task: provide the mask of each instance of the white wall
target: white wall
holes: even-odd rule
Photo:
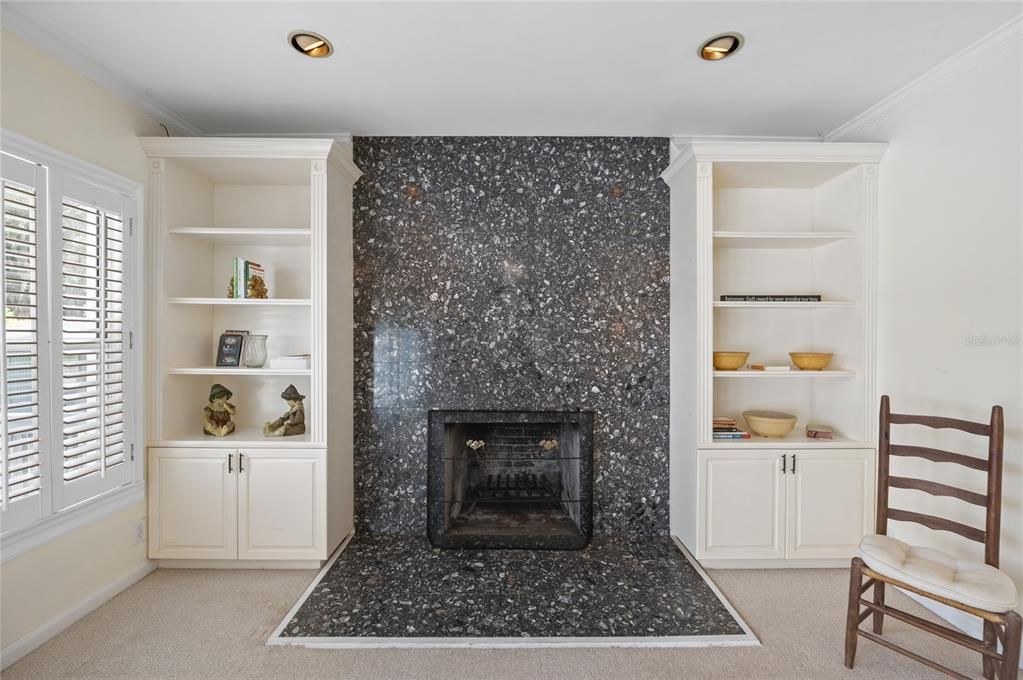
[[[1023,298],[1023,244],[1021,240],[1021,126],[1021,43],[1015,43],[893,111],[844,141],[890,141],[890,148],[882,164],[880,185],[879,388],[891,396],[893,411],[945,415],[986,422],[993,403],[1004,406],[1006,422],[1002,565],[1023,588],[1023,358],[1020,341]],[[983,527],[983,511],[950,499],[935,499],[916,491],[893,495],[893,505],[923,512],[953,512],[963,521]],[[945,548],[974,559],[982,558],[982,547],[953,535],[893,522],[891,534]],[[948,466],[896,460],[892,469],[928,471],[930,478],[983,490],[983,474]],[[925,439],[947,449],[983,454],[963,436],[950,445],[947,433],[940,433]],[[895,427],[892,440],[906,442],[906,430]]]
[[[6,30],[0,37],[0,125],[42,143],[142,183],[146,180],[146,160],[136,139],[138,135],[162,135],[162,128],[154,121]],[[7,649],[20,640],[148,565],[145,543],[133,544],[131,532],[136,521],[147,513],[144,501],[0,565],[0,648]]]

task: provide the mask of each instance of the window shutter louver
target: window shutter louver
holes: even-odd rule
[[[3,276],[5,313],[4,322],[3,428],[5,457],[2,497],[4,504],[41,491],[40,446],[39,324],[37,203],[35,188],[6,180],[3,184],[4,248]]]
[[[62,362],[63,479],[67,483],[95,476],[104,478],[125,462],[124,346],[122,289],[124,270],[124,221],[120,215],[65,197],[62,203],[61,294]],[[122,475],[109,480],[118,483]]]

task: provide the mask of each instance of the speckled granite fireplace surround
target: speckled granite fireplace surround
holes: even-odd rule
[[[668,138],[520,137],[356,137],[353,158],[364,172],[354,194],[355,300],[355,473],[357,534],[427,535],[427,419],[429,410],[593,411],[593,536],[665,536],[668,531],[668,461],[669,193],[659,174],[670,163]]]
[[[355,188],[355,470],[357,534],[279,627],[273,643],[357,646],[384,644],[470,644],[533,640],[657,644],[749,644],[751,639],[716,593],[668,536],[668,355],[669,195],[658,174],[669,164],[668,139],[560,137],[422,138],[355,138],[354,159],[365,174]],[[578,428],[581,448],[579,518],[545,515],[542,519],[566,531],[545,541],[504,538],[498,551],[470,531],[453,537],[436,505],[445,501],[444,475],[429,466],[443,466],[446,435],[462,458],[469,438],[490,438],[490,445],[534,445],[557,438],[559,455],[577,450],[572,428]],[[574,502],[574,471],[533,463],[525,480],[493,479],[491,485],[553,489]],[[474,422],[497,429],[444,429],[443,424]],[[517,417],[528,425],[520,432],[507,428]]]

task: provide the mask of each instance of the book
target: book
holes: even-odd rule
[[[785,365],[776,365],[754,364],[750,364],[750,369],[752,370],[769,372],[784,371],[789,371],[791,366]]]
[[[816,439],[829,440],[833,439],[833,432],[830,427],[822,425],[808,424],[806,427],[806,436],[811,439]]]
[[[216,366],[221,367],[236,367],[240,366],[242,350],[245,337],[249,331],[239,331],[229,330],[220,335],[216,359]]]
[[[302,370],[310,368],[310,354],[300,354],[298,355],[285,355],[272,358],[269,361],[269,368],[277,369],[296,370]]]
[[[816,294],[795,294],[793,295],[720,295],[720,301],[725,302],[822,302],[822,295]]]
[[[265,279],[265,270],[260,264],[246,260],[243,260],[242,270],[245,284],[242,290],[242,296],[247,299],[268,299],[268,291]]]
[[[733,433],[713,433],[713,439],[747,439],[751,438],[750,433],[742,432],[735,432]]]

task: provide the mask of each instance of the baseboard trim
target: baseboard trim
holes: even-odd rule
[[[898,589],[902,593],[959,630],[979,640],[983,638],[983,624],[980,618],[944,604],[909,591]],[[1021,653],[1020,668],[1023,669],[1023,655]]]
[[[147,561],[140,566],[84,599],[76,605],[66,610],[44,624],[0,651],[0,669],[6,668],[27,655],[62,632],[81,619],[142,579],[156,569],[156,563]]]
[[[215,559],[156,559],[157,567],[163,569],[212,569],[245,570],[273,569],[280,570],[319,570],[323,565],[325,561],[316,559],[306,560],[281,560]]]

